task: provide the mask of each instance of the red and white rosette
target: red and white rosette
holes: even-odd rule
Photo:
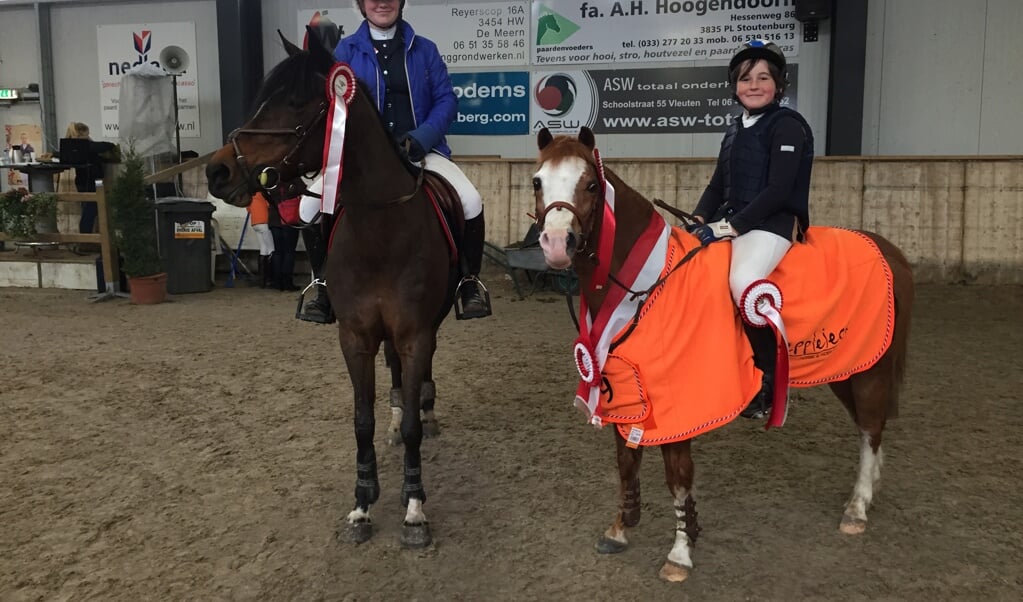
[[[750,284],[740,298],[739,308],[742,319],[748,324],[755,327],[771,327],[775,335],[776,347],[776,357],[774,377],[774,387],[771,412],[765,428],[778,427],[783,425],[787,416],[789,383],[788,347],[787,336],[780,311],[783,303],[782,293],[775,283],[762,278]]]
[[[589,342],[585,341],[582,336],[575,341],[573,352],[575,363],[581,379],[582,383],[589,387],[594,387],[598,385],[600,378],[600,371],[596,354],[592,348]]]
[[[327,122],[328,126],[324,143],[322,168],[323,180],[321,211],[326,214],[333,214],[342,175],[342,166],[348,106],[354,97],[357,88],[355,75],[350,66],[344,63],[336,63],[332,68],[326,80],[326,92],[329,103]]]

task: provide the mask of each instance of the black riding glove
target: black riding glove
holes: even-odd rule
[[[409,161],[417,163],[422,161],[425,157],[426,153],[421,143],[412,135],[405,133],[399,140],[398,145],[406,155]]]

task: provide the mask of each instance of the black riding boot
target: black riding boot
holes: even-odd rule
[[[489,316],[492,312],[490,302],[489,295],[479,279],[482,262],[485,231],[484,214],[466,221],[462,240],[461,251],[463,262],[464,276],[458,285],[456,305],[456,318],[464,320]]]
[[[308,289],[304,290],[296,317],[301,320],[324,324],[334,323],[336,319],[325,286],[324,272],[330,229],[333,223],[332,217],[324,214],[321,225],[308,228],[302,230],[303,239],[311,266],[314,282],[310,285],[313,289],[313,295],[311,299],[305,301],[305,294]]]
[[[776,364],[776,342],[773,330],[769,327],[760,328],[751,326],[744,322],[743,327],[752,347],[755,365],[763,371],[762,385],[760,390],[751,401],[747,407],[739,414],[745,418],[760,419],[766,417],[770,410],[773,398],[774,372]]]

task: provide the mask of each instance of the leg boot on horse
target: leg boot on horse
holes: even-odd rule
[[[458,301],[459,305],[456,309],[456,319],[464,319],[483,318],[492,314],[489,295],[479,279],[482,262],[485,233],[484,215],[482,213],[476,217],[466,221],[461,249],[465,276],[458,285]]]
[[[327,245],[333,220],[330,215],[323,215],[321,224],[313,226],[302,231],[303,238],[310,262],[313,276],[313,296],[310,300],[305,299],[307,291],[303,291],[300,301],[300,308],[295,317],[301,320],[324,324],[334,323],[336,319],[328,296],[324,278],[324,267],[326,259]]]
[[[775,335],[770,328],[760,328],[743,323],[743,327],[753,349],[754,363],[763,373],[761,388],[748,405],[739,415],[752,419],[764,419],[769,413],[772,405],[774,378],[776,359],[775,351],[776,347]]]

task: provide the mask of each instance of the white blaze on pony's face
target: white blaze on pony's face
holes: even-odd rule
[[[550,161],[544,163],[534,176],[533,182],[536,195],[537,211],[542,212],[556,202],[574,204],[574,200],[581,181],[587,170],[587,164],[582,158],[572,156],[556,162]],[[549,266],[556,269],[567,269],[571,265],[573,249],[569,246],[569,235],[573,230],[573,221],[575,217],[572,212],[565,209],[555,208],[545,214],[544,227],[540,237],[540,244]]]

